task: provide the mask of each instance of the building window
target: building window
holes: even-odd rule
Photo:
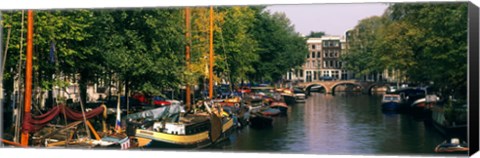
[[[314,51],[316,49],[316,45],[314,44],[312,44],[311,47]]]
[[[333,61],[329,61],[330,63],[329,62],[329,67],[333,67]]]
[[[323,67],[326,68],[327,66],[327,64],[325,60],[323,63]]]
[[[310,58],[310,53],[308,53],[306,58]]]
[[[340,78],[339,77],[339,71],[332,71],[332,77],[336,79]]]
[[[307,80],[307,82],[311,82],[312,80],[311,71],[308,71],[306,72],[307,76],[306,74]]]
[[[317,58],[320,58],[321,56],[321,52],[317,52]]]
[[[298,72],[301,74],[298,76],[303,77],[303,70]]]
[[[312,54],[311,53],[311,58],[315,58],[315,52],[311,52]]]
[[[317,80],[317,71],[314,71],[314,73],[313,80]]]

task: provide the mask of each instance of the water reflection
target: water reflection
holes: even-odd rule
[[[234,133],[229,142],[216,145],[211,149],[219,149],[227,151],[272,152],[311,153],[316,154],[362,154],[366,155],[375,154],[434,154],[434,147],[445,140],[433,127],[427,126],[421,121],[415,120],[410,116],[396,113],[382,112],[380,104],[381,99],[381,95],[365,95],[358,93],[344,93],[338,92],[333,96],[320,93],[312,93],[305,103],[300,103],[291,107],[288,112],[288,116],[274,118],[273,127],[268,129],[253,129],[247,127]]]

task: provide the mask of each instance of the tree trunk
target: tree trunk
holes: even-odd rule
[[[124,93],[126,101],[127,113],[128,114],[130,109],[129,108],[129,77],[126,77],[125,82],[125,93]]]
[[[80,98],[82,103],[87,103],[87,84],[88,72],[84,70],[81,70],[80,75],[79,85],[80,91]]]

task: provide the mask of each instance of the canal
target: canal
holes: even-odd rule
[[[273,127],[266,129],[256,129],[248,127],[236,131],[231,136],[229,140],[216,145],[207,150],[231,152],[284,153],[323,154],[329,154],[392,155],[437,155],[434,151],[435,146],[444,141],[444,137],[432,126],[424,123],[424,122],[409,115],[401,114],[387,114],[382,112],[380,104],[381,99],[381,95],[370,95],[346,93],[338,93],[334,96],[320,93],[314,93],[303,103],[298,103],[290,108],[288,112],[288,116],[274,118]]]

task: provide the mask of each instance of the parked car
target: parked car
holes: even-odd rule
[[[167,98],[162,96],[154,96],[153,98],[152,96],[153,105],[158,106],[167,106],[171,105],[171,102],[167,101]]]
[[[109,113],[115,113],[116,111],[117,106],[118,102],[118,96],[110,96],[102,100],[99,100],[99,101],[104,103],[107,107],[108,114]],[[129,104],[128,109],[131,111],[137,111],[142,109],[143,105],[136,99],[132,97],[129,97]],[[121,96],[120,99],[120,108],[122,112],[126,112],[127,110],[126,96]]]

